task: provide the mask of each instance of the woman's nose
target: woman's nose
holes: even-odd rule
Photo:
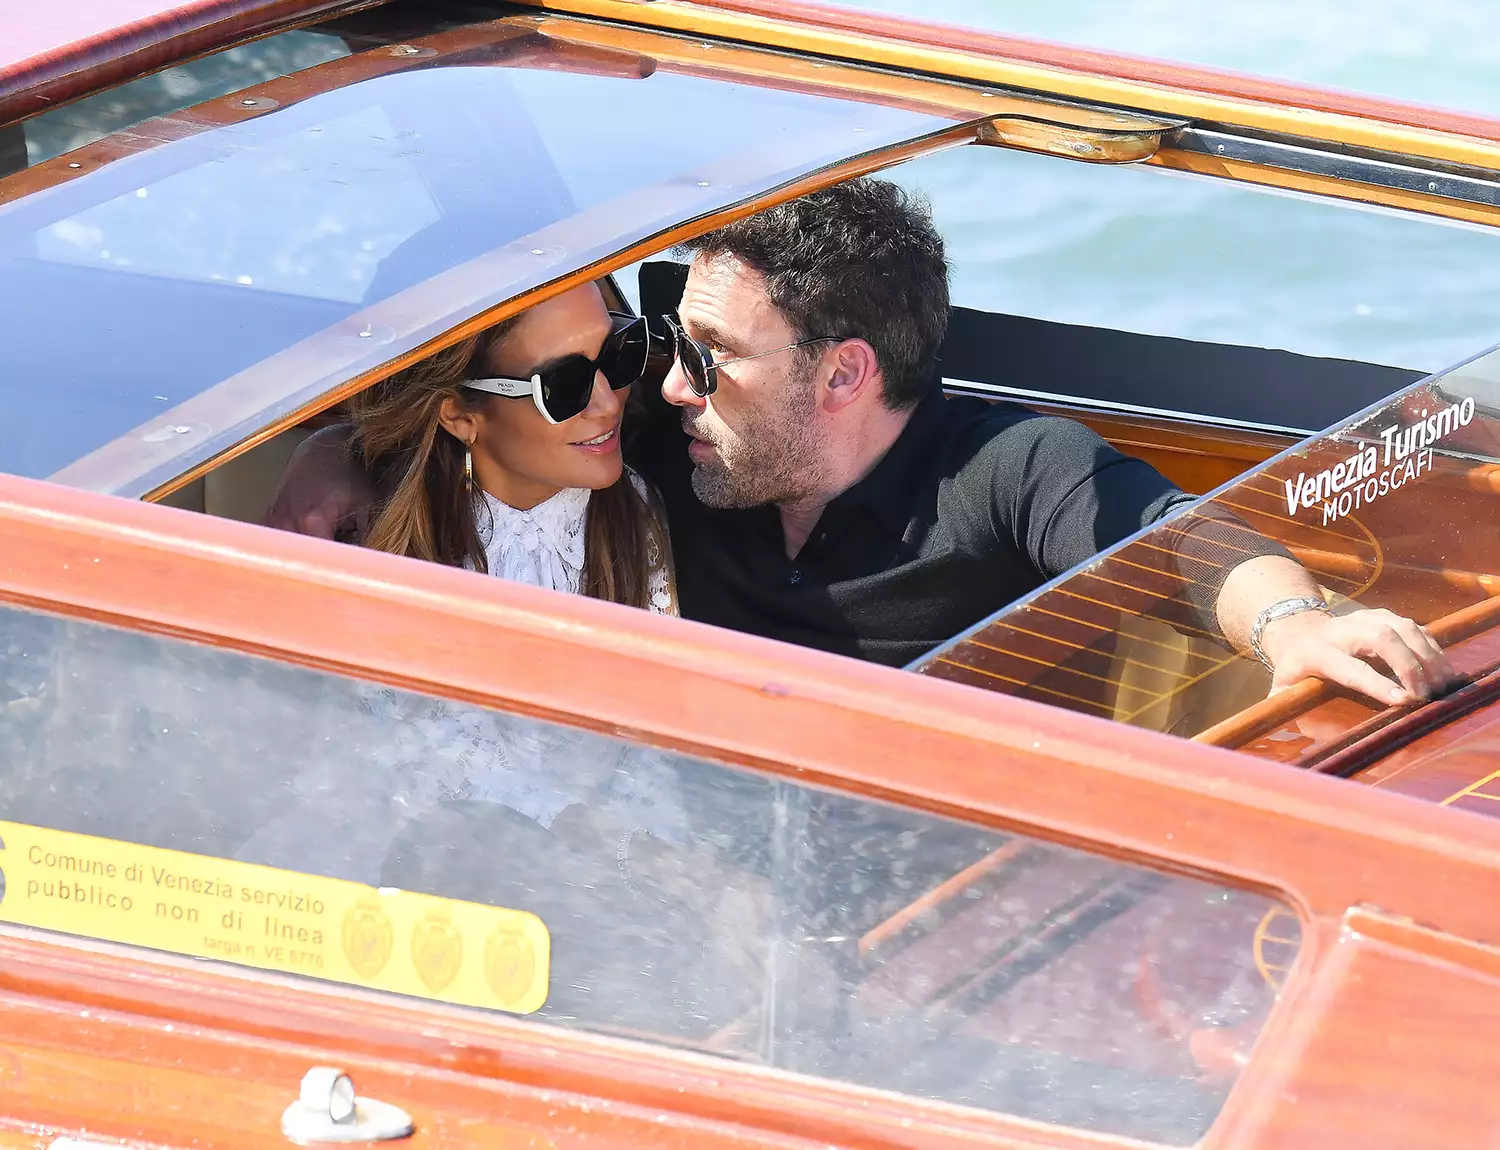
[[[628,388],[617,392],[612,388],[602,371],[596,371],[593,389],[586,413],[601,418],[612,418],[618,413],[629,393]]]

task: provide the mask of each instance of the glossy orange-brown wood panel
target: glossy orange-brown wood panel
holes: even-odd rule
[[[1321,680],[1308,678],[1253,705],[1193,737],[1197,742],[1233,748],[1276,762],[1296,763],[1323,741],[1340,739],[1352,726],[1382,715],[1391,721],[1402,712],[1402,708],[1381,709],[1336,690]],[[1447,652],[1457,674],[1470,677],[1491,670],[1500,656],[1495,628],[1500,625],[1500,598],[1489,599],[1424,622],[1430,634]]]
[[[1492,1089],[1497,1066],[1494,1037],[1500,1030],[1500,974],[1494,953],[1375,912],[1355,911],[1343,923],[1322,971],[1318,991],[1303,1002],[1293,1031],[1277,1051],[1264,1104],[1240,1109],[1225,1124],[1229,1141],[1251,1131],[1256,1144],[1269,1147],[1317,1147],[1321,1150],[1352,1150],[1399,1145],[1409,1150],[1444,1150],[1491,1145],[1500,1126],[1500,1093]],[[1392,1122],[1402,1129],[1393,1137]]]
[[[306,1068],[333,1064],[350,1073],[360,1094],[400,1105],[418,1126],[413,1148],[622,1145],[627,1147],[900,1146],[926,1150],[954,1144],[997,1148],[1083,1147],[1078,1134],[1048,1134],[939,1104],[832,1085],[701,1056],[655,1052],[616,1040],[528,1024],[519,1020],[224,969],[193,969],[181,960],[158,956],[154,962],[113,947],[80,948],[0,934],[0,1004],[10,1028],[0,1043],[0,1119],[170,1145],[247,1148],[267,1145]]]
[[[1018,700],[598,602],[174,510],[0,477],[0,529],[7,541],[0,598],[181,636],[565,720],[824,784],[1286,894],[1307,923],[1303,952],[1258,1048],[1208,1146],[1326,1145],[1326,1132],[1283,1101],[1328,1068],[1303,1059],[1289,1081],[1286,1070],[1348,907],[1373,904],[1461,939],[1500,946],[1500,824],[1347,783]],[[575,1091],[604,1106],[656,1109],[660,1139],[710,1121],[850,1146],[1024,1145],[1099,1146],[1086,1135],[717,1062],[431,1005],[412,1007],[347,991],[295,989],[287,980],[9,938],[0,947],[0,985],[8,994],[58,1005],[70,1028],[52,1027],[47,1010],[14,1032],[16,1042],[55,1047],[88,1008],[147,1018],[219,1030],[224,1059],[246,1046],[296,1050],[265,1065],[287,1067],[304,1055],[350,1062],[377,1089],[397,1093],[425,1075],[474,1074],[495,1099],[518,1087]],[[1409,1147],[1427,1135],[1426,1117],[1391,1109],[1369,1146]],[[179,1057],[164,1037],[135,1038],[103,1049],[148,1059]],[[1438,1080],[1463,1062],[1439,1052],[1423,1072]],[[1273,1113],[1282,1129],[1274,1143],[1258,1132]],[[1339,1026],[1361,1026],[1336,1006]],[[487,1117],[514,1114],[496,1101]]]
[[[576,1090],[547,1089],[545,1071],[532,1083],[510,1082],[454,1043],[462,1026],[447,1030],[445,1052],[429,1041],[426,1058],[413,1058],[418,1043],[400,1041],[398,1027],[418,1033],[433,1027],[427,1011],[345,1003],[336,1038],[326,1017],[324,1044],[306,1041],[306,1031],[318,1029],[306,1003],[320,1005],[317,993],[214,984],[197,1004],[197,1018],[180,1009],[152,1013],[150,993],[167,991],[142,970],[142,987],[121,987],[120,1006],[102,1003],[97,992],[73,998],[54,981],[47,994],[17,992],[15,970],[53,958],[66,970],[73,958],[61,947],[28,950],[13,942],[0,942],[8,971],[0,975],[0,1008],[8,1022],[0,1047],[0,1110],[7,1120],[161,1145],[250,1148],[281,1142],[280,1119],[306,1069],[334,1064],[349,1073],[361,1095],[400,1106],[415,1122],[412,1150],[478,1150],[485,1147],[564,1148],[598,1144],[627,1147],[713,1146],[736,1150],[788,1144],[787,1136],[708,1119],[663,1125],[647,1094],[634,1104],[594,1105]],[[259,1026],[234,1005],[209,1018],[225,990],[257,991]],[[536,1058],[527,1034],[519,1034],[506,1055],[514,1072]],[[186,976],[172,995],[179,1004],[191,1002],[198,987]],[[599,1043],[589,1054],[605,1064],[611,1059],[610,1043]],[[276,1036],[304,1029],[300,1043]]]

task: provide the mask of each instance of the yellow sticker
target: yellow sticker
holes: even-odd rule
[[[274,868],[0,821],[0,921],[334,981],[456,1004],[529,1013],[543,1006],[548,990],[551,939],[543,921],[531,913],[309,875]]]

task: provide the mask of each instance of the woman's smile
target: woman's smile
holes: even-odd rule
[[[590,454],[609,454],[619,450],[619,420],[613,426],[603,433],[591,439],[572,441],[569,445]]]

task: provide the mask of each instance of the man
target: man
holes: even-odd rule
[[[679,310],[677,359],[661,390],[664,400],[629,459],[662,492],[670,522],[682,612],[689,618],[900,666],[1038,586],[1191,500],[1147,464],[1118,453],[1081,425],[1008,407],[944,399],[936,366],[949,310],[944,246],[925,211],[891,183],[862,178],[796,200],[715,231],[687,245],[694,256]],[[1280,548],[1270,545],[1227,572],[1211,605],[1227,641],[1248,652],[1254,639],[1273,670],[1273,690],[1314,674],[1384,702],[1398,705],[1427,698],[1451,677],[1444,654],[1419,625],[1383,610],[1328,615],[1312,577]],[[1394,673],[1387,679],[1365,660],[1378,659]]]

